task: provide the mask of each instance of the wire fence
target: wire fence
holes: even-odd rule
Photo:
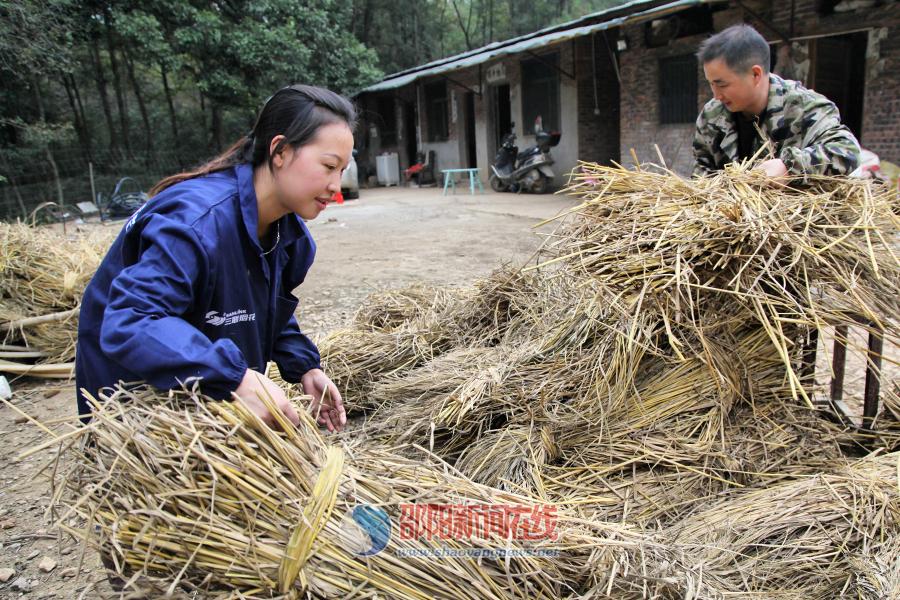
[[[19,219],[27,220],[36,208],[47,202],[59,203],[60,189],[62,196],[63,212],[77,214],[75,207],[77,203],[89,201],[99,206],[109,199],[117,183],[126,176],[135,180],[128,183],[130,191],[136,188],[145,191],[162,178],[185,169],[197,161],[187,161],[175,153],[158,153],[132,158],[110,153],[95,153],[89,157],[76,152],[60,152],[53,155],[59,175],[59,186],[47,161],[34,161],[35,164],[10,165],[13,172],[6,174],[6,181],[0,182],[0,220],[11,221]]]

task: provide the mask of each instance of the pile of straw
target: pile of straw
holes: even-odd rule
[[[538,259],[526,269],[503,268],[468,290],[412,289],[378,295],[350,328],[331,334],[319,347],[348,405],[367,414],[363,426],[336,438],[344,452],[328,450],[307,418],[299,430],[273,434],[237,405],[204,403],[197,393],[161,399],[142,391],[124,409],[105,404],[91,428],[97,442],[78,464],[93,486],[71,506],[103,532],[95,541],[118,556],[122,569],[165,584],[264,596],[275,590],[327,596],[376,593],[390,597],[726,597],[748,592],[764,597],[831,598],[853,589],[862,596],[895,587],[897,566],[890,555],[898,527],[898,455],[885,453],[900,444],[898,428],[861,435],[824,418],[801,364],[809,332],[852,322],[882,333],[887,349],[900,343],[900,264],[897,249],[898,196],[871,183],[821,178],[802,190],[781,186],[740,168],[700,180],[684,180],[667,172],[583,165],[570,191],[582,200],[547,238]],[[355,501],[381,506],[396,518],[396,504],[414,502],[549,502],[561,511],[560,556],[477,562],[352,557],[335,519]],[[888,412],[899,406],[896,385],[886,381],[881,392]],[[847,458],[874,450],[868,459]],[[478,540],[483,548],[500,540]]]
[[[784,361],[793,397],[808,396],[790,359],[800,331],[856,319],[879,331],[896,345],[900,331],[900,301],[895,292],[900,282],[900,261],[896,252],[900,207],[896,192],[858,180],[817,178],[811,188],[799,190],[772,185],[755,172],[735,168],[714,177],[688,180],[653,171],[634,171],[587,165],[571,190],[586,199],[575,211],[580,217],[559,233],[548,246],[555,256],[550,261],[565,263],[568,271],[578,273],[608,287],[615,296],[624,300],[620,306],[627,316],[654,310],[666,331],[657,344],[669,346],[675,354],[701,353],[704,336],[750,320],[763,327]]]
[[[0,223],[0,336],[3,346],[0,368],[3,372],[49,377],[68,377],[72,371],[70,362],[74,358],[78,308],[83,290],[99,265],[115,234],[109,229],[94,229],[85,233],[64,234],[50,227],[33,227],[20,223],[12,224]]]
[[[615,598],[682,597],[723,598],[748,591],[766,597],[834,598],[850,588],[871,595],[896,585],[896,554],[890,554],[900,533],[900,453],[853,461],[835,460],[817,472],[719,494],[698,502],[682,519],[656,531],[580,516],[559,504],[555,538],[529,542],[498,538],[404,537],[395,526],[383,551],[367,557],[371,542],[351,517],[358,506],[381,508],[394,526],[400,521],[403,502],[421,507],[434,504],[534,506],[538,499],[486,487],[458,475],[446,465],[429,458],[412,459],[374,444],[330,446],[305,410],[297,429],[281,418],[281,433],[268,427],[239,402],[218,402],[202,397],[196,388],[164,395],[147,389],[117,390],[96,406],[92,424],[47,443],[67,442],[81,458],[57,497],[68,495],[68,509],[59,515],[58,525],[106,554],[119,578],[130,588],[154,595],[183,591],[213,598],[367,597],[376,594],[388,598]],[[448,550],[491,550],[506,549],[510,556],[473,558],[447,555]],[[68,526],[73,515],[80,517],[81,527]],[[444,551],[440,559],[422,551]]]
[[[355,326],[380,331],[390,332],[396,330],[428,313],[439,313],[460,301],[469,291],[416,284],[402,289],[381,291],[370,294],[355,315],[353,320]]]
[[[355,506],[382,507],[396,524],[401,503],[534,506],[535,500],[484,487],[452,473],[441,463],[412,460],[376,446],[349,448],[329,446],[306,411],[297,429],[281,418],[282,434],[271,429],[239,402],[216,402],[203,397],[195,390],[162,395],[146,389],[115,392],[97,407],[90,425],[77,431],[70,445],[82,439],[79,467],[66,481],[74,501],[59,520],[60,526],[106,553],[121,578],[145,590],[201,592],[205,597],[298,598],[306,592],[315,597],[379,596],[393,598],[557,598],[598,589],[628,589],[647,585],[639,570],[625,567],[645,546],[648,552],[654,545],[637,533],[613,524],[586,523],[561,511],[556,520],[556,538],[529,542],[497,538],[495,533],[464,540],[429,538],[406,539],[395,529],[382,553],[364,556],[365,538],[351,518]],[[404,556],[403,549],[531,549],[530,555],[487,558]],[[84,528],[73,529],[64,524],[75,514],[83,518]]]
[[[666,545],[685,553],[723,586],[722,592],[768,594],[775,592],[784,597],[831,598],[842,596],[849,584],[866,582],[871,585],[895,585],[896,554],[886,561],[868,561],[855,554],[869,552],[872,544],[897,548],[894,542],[900,534],[900,488],[897,481],[900,454],[873,457],[829,468],[825,472],[788,482],[732,492],[716,499],[662,531],[659,537]]]
[[[688,181],[659,171],[586,166],[571,190],[584,200],[547,240],[537,264],[520,273],[498,272],[487,281],[516,281],[529,276],[528,290],[501,305],[516,307],[474,336],[446,335],[458,344],[433,359],[374,378],[366,392],[372,407],[365,433],[383,444],[422,444],[476,481],[563,505],[591,520],[613,520],[658,530],[684,519],[709,499],[753,488],[765,489],[825,472],[849,450],[865,450],[859,445],[897,447],[900,432],[888,426],[876,436],[858,436],[826,419],[812,401],[812,383],[800,370],[808,332],[835,324],[857,322],[884,335],[886,348],[897,347],[900,267],[897,256],[898,196],[863,182],[820,179],[809,189],[776,188],[755,174],[737,169],[712,178]],[[886,414],[897,406],[897,386],[886,380],[881,393]],[[475,314],[478,294],[454,310]],[[734,585],[722,574],[722,591]]]
[[[469,289],[450,289],[436,292],[429,288],[415,286],[391,293],[377,292],[366,299],[354,320],[354,326],[332,332],[318,343],[325,369],[347,397],[346,405],[351,412],[369,411],[382,406],[384,399],[373,395],[374,383],[410,370],[440,356],[451,349],[495,345],[507,334],[507,328],[512,324],[521,325],[519,317],[532,293],[542,288],[534,284],[539,278],[505,267]]]

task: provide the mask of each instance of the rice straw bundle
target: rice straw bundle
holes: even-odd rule
[[[34,228],[21,223],[0,223],[0,297],[11,305],[28,308],[33,312],[29,316],[52,313],[71,308],[77,305],[84,289],[103,257],[114,235],[111,230],[101,229],[67,236],[51,228]]]
[[[444,354],[405,374],[382,379],[374,388],[371,399],[381,407],[372,417],[370,431],[378,431],[383,443],[395,444],[409,441],[424,444],[436,436],[441,438],[440,455],[445,456],[458,450],[460,446],[491,427],[492,420],[504,414],[506,406],[498,400],[495,391],[501,388],[509,373],[517,367],[521,355],[508,348],[500,346],[491,348],[463,348]]]
[[[900,260],[897,255],[898,199],[894,192],[857,180],[817,178],[811,188],[801,190],[773,185],[762,175],[736,167],[714,177],[686,180],[665,172],[615,168],[585,164],[570,191],[585,198],[570,226],[562,230],[546,248],[552,258],[543,264],[564,263],[568,270],[599,281],[627,300],[631,315],[654,309],[666,328],[665,344],[683,355],[690,346],[699,354],[698,342],[709,328],[752,318],[763,326],[786,366],[793,396],[807,396],[792,362],[797,335],[805,328],[847,321],[851,315],[878,326],[894,344],[900,337],[900,301],[893,291],[900,288]]]
[[[845,596],[858,598],[862,600],[879,600],[887,598],[900,598],[900,536],[895,535],[881,541],[875,542],[870,545],[862,544],[863,548],[854,556],[850,558],[850,566],[852,570],[852,578]]]
[[[564,451],[565,462],[543,466],[539,474],[548,500],[577,509],[590,518],[631,524],[645,528],[678,521],[699,502],[727,489],[739,489],[749,485],[770,485],[821,472],[843,456],[838,443],[846,436],[842,430],[804,407],[786,402],[736,406],[716,438],[703,442],[669,433],[669,423],[662,423],[654,429],[630,434],[619,432],[586,443],[581,449]]]
[[[381,331],[390,332],[408,325],[415,320],[428,319],[431,315],[443,313],[449,306],[466,299],[474,290],[448,288],[418,284],[401,289],[373,292],[363,300],[362,305],[353,318],[354,326]]]
[[[898,478],[899,454],[895,453],[856,461],[815,476],[755,489],[731,491],[702,509],[663,530],[660,535],[665,544],[682,552],[709,574],[727,586],[723,591],[765,594],[772,592],[806,598],[833,598],[839,595],[852,575],[851,561],[854,551],[867,541],[891,539],[900,534],[900,482]]]
[[[322,357],[323,367],[341,391],[348,410],[356,412],[372,409],[379,405],[371,397],[372,385],[379,379],[398,372],[404,372],[422,363],[435,355],[434,337],[427,332],[403,328],[389,332],[372,330],[344,329],[333,332],[317,344]]]
[[[326,444],[308,413],[301,411],[302,423],[296,430],[281,417],[284,433],[274,432],[240,403],[207,401],[196,390],[160,395],[145,389],[129,391],[118,390],[95,409],[93,420],[81,433],[90,433],[90,444],[84,444],[75,472],[68,477],[69,508],[58,521],[65,524],[74,513],[88,521],[84,530],[61,526],[109,554],[122,578],[172,592],[179,587],[215,598],[298,598],[305,592],[318,597],[345,597],[375,593],[388,598],[556,598],[597,588],[641,587],[641,570],[627,567],[628,551],[646,543],[642,536],[613,525],[583,523],[560,512],[555,527],[557,540],[539,539],[529,542],[497,538],[495,533],[460,541],[451,537],[409,539],[394,532],[383,552],[368,556],[359,553],[370,546],[351,517],[355,505],[379,507],[395,522],[400,514],[400,503],[534,506],[532,499],[481,486],[449,472],[446,466],[410,460],[376,447],[347,450]],[[441,549],[554,550],[556,555],[529,554],[499,558],[403,556],[403,549]]]
[[[628,521],[642,526],[676,519],[697,500],[726,489],[759,480],[776,481],[782,468],[793,473],[802,471],[807,463],[821,465],[829,459],[840,457],[841,430],[791,400],[784,386],[784,370],[773,347],[757,344],[766,334],[761,329],[742,333],[726,352],[709,345],[713,363],[720,363],[730,356],[733,368],[707,366],[695,359],[669,365],[652,356],[631,382],[639,388],[622,399],[608,393],[596,397],[594,410],[583,399],[576,414],[558,413],[551,426],[562,461],[543,468],[541,475],[551,498],[564,504],[574,501],[603,519]],[[762,394],[754,401],[748,390],[776,390],[781,385],[782,394],[773,398]],[[730,381],[719,381],[717,373],[731,372]]]
[[[524,273],[519,269],[506,266],[496,270],[488,277],[475,283],[475,292],[461,301],[449,305],[443,312],[437,313],[433,316],[444,328],[446,337],[453,347],[484,347],[493,346],[509,340],[507,330],[516,323],[529,309],[544,288],[540,275]]]
[[[23,344],[17,356],[9,356],[19,363],[16,372],[20,372],[37,359],[37,363],[58,363],[73,360],[77,325],[77,309],[84,289],[100,263],[116,232],[109,229],[99,229],[67,235],[48,227],[34,228],[21,223],[9,224],[0,222],[0,344]],[[43,354],[38,357],[28,355],[36,351]],[[32,374],[40,374],[41,369],[34,369]]]
[[[474,443],[464,450],[455,464],[458,470],[474,481],[500,489],[521,493],[534,497],[546,499],[541,473],[544,466],[559,458],[559,451],[549,426],[530,423],[526,425],[513,424],[488,432],[478,438]]]

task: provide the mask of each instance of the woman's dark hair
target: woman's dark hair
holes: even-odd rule
[[[352,103],[344,96],[323,88],[305,85],[293,85],[279,90],[267,100],[260,112],[251,132],[238,141],[217,157],[195,169],[170,176],[161,180],[150,190],[149,195],[153,196],[179,182],[228,169],[238,164],[249,163],[255,168],[265,163],[272,169],[273,155],[278,153],[286,146],[298,148],[310,142],[322,126],[344,121],[353,131],[356,124],[356,111]],[[272,139],[279,135],[285,136],[270,155],[269,150]]]

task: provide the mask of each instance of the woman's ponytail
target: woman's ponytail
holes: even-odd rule
[[[356,112],[354,106],[347,98],[324,88],[302,85],[294,85],[279,90],[266,101],[258,116],[252,131],[232,145],[222,154],[192,171],[183,172],[164,178],[151,188],[149,193],[151,197],[180,182],[229,169],[239,164],[248,163],[255,168],[265,163],[272,170],[272,155],[281,152],[285,146],[297,148],[311,142],[320,127],[337,122],[344,122],[353,130],[356,124]],[[284,136],[273,151],[269,151],[273,138],[279,135]]]
[[[249,162],[248,149],[252,151],[252,137],[244,136],[227,149],[220,155],[193,170],[180,173],[166,177],[154,185],[149,192],[150,198],[171,186],[186,180],[201,177],[220,171],[226,170],[240,163]]]

